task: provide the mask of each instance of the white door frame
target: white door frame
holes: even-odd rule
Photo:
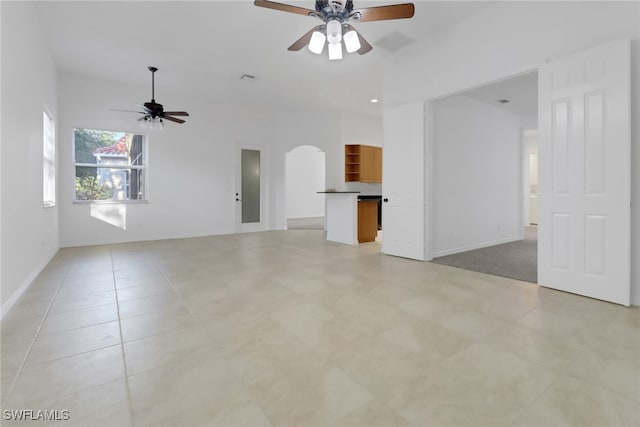
[[[269,161],[268,157],[269,155],[266,145],[254,144],[236,143],[235,148],[234,189],[233,196],[234,209],[235,229],[236,233],[240,233],[266,231],[268,228],[269,220],[268,216],[269,210],[268,201],[269,203],[268,191],[269,176],[268,169]],[[242,194],[241,190],[242,186],[241,175],[241,149],[260,150],[260,222],[247,224],[242,224],[242,207],[241,202]]]
[[[432,194],[433,169],[431,167],[432,155],[430,154],[425,158],[425,167],[429,185],[425,186],[425,199],[427,202],[425,213],[425,236],[432,235],[433,226],[432,222],[433,212],[433,207],[431,202]],[[432,123],[432,112],[431,103],[437,100],[464,92],[479,86],[484,86],[494,82],[514,77],[537,70],[540,76],[541,69],[547,64],[543,63],[533,67],[524,69],[520,72],[478,85],[452,92],[448,94],[432,98],[425,101],[425,107],[427,114],[427,119],[426,123]],[[425,134],[425,153],[432,153],[433,151],[433,130],[429,129]],[[545,168],[543,164],[544,158],[541,159],[539,154],[539,174],[538,178],[539,182],[546,178],[543,176],[549,168]],[[629,304],[629,295],[623,295],[622,299],[614,301],[625,305]],[[545,219],[539,214],[539,224],[543,226],[551,227],[551,224],[545,224]],[[586,293],[573,289],[565,289],[581,295]],[[431,249],[429,242],[425,242],[427,250]],[[538,275],[541,276],[540,262],[538,268]],[[427,259],[431,259],[432,252],[427,254]],[[565,290],[554,284],[553,288]],[[543,203],[544,194],[539,196]],[[608,298],[603,298],[606,300],[612,300]],[[574,54],[580,54],[579,51]],[[591,294],[587,296],[595,296]],[[566,56],[572,56],[571,54]]]
[[[435,236],[433,231],[435,226],[433,222],[434,215],[433,196],[433,183],[434,179],[433,156],[435,138],[434,133],[433,103],[439,100],[464,93],[477,88],[487,86],[502,81],[528,74],[537,71],[541,64],[524,68],[517,72],[479,84],[453,91],[446,94],[431,98],[425,101],[425,122],[426,126],[425,139],[425,194],[425,199],[426,203],[425,212],[425,236]],[[432,238],[425,242],[426,254],[426,260],[431,261],[435,255]],[[519,219],[524,217],[523,208],[524,210],[523,201],[521,200],[519,208],[521,213],[518,218],[518,225],[523,221]],[[521,130],[521,147],[523,144],[523,133]],[[520,180],[519,186],[523,189],[523,182]],[[523,229],[519,232],[523,235]],[[521,169],[524,167],[520,165]]]

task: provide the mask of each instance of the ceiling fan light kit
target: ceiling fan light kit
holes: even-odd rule
[[[350,30],[345,33],[343,37],[345,47],[348,53],[353,53],[359,50],[361,46],[356,30]]]
[[[140,119],[144,128],[152,130],[160,130],[164,129],[165,125],[163,120],[160,117],[152,118],[148,116],[145,116],[141,119]]]
[[[329,59],[332,60],[337,60],[342,59],[342,46],[340,42],[336,42],[338,43],[329,43],[328,46],[328,51]]]
[[[290,46],[287,50],[294,51],[299,51],[305,46],[315,54],[321,54],[324,49],[325,41],[328,46],[328,54],[330,60],[342,59],[342,41],[348,54],[357,52],[361,55],[365,54],[372,50],[372,46],[347,22],[365,22],[396,19],[412,18],[415,10],[413,3],[409,3],[365,8],[353,10],[353,0],[316,0],[314,10],[266,0],[255,0],[254,5],[261,7],[314,17],[322,20],[325,24],[313,28]]]
[[[316,54],[321,54],[324,48],[326,37],[324,34],[319,31],[314,31],[312,34],[311,39],[307,48],[312,52]]]

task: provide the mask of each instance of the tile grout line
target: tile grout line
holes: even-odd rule
[[[68,274],[69,270],[69,266],[67,264],[64,275],[60,281],[57,286],[53,296],[38,326],[30,343],[26,353],[16,373],[10,386],[5,399],[2,403],[3,409],[10,398],[16,383],[23,370],[27,360],[30,355],[36,340],[53,305],[61,287]]]
[[[172,289],[175,294],[185,307],[190,314],[194,319],[195,320],[199,320],[199,317],[195,315],[195,314],[191,309],[185,300],[184,300],[171,281],[158,266],[156,262],[152,260],[152,262],[154,266],[167,283],[170,288]]]
[[[123,364],[125,385],[127,392],[127,399],[130,425],[133,426],[133,410],[131,394],[129,382],[129,377],[127,367],[121,321],[118,293],[113,256],[113,252],[110,248],[109,252],[111,263],[111,269],[112,273],[114,290],[116,299],[116,306],[118,321],[118,327],[120,338],[121,351]]]

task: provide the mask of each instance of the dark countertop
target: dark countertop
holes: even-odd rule
[[[318,194],[358,194],[361,192],[359,191],[319,191]]]

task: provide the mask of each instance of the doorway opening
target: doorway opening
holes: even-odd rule
[[[434,257],[433,262],[510,278],[537,283],[537,170],[538,72],[534,71],[433,101],[433,169],[432,173],[433,207],[432,217],[434,234],[432,245]]]
[[[288,230],[325,230],[325,195],[317,193],[325,190],[325,154],[320,148],[309,145],[301,145],[285,154],[285,217]]]

